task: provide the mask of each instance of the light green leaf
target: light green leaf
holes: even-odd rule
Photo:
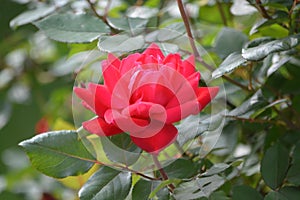
[[[108,52],[112,52],[110,53],[117,52],[128,52],[141,49],[144,45],[144,37],[141,35],[133,37],[123,34],[119,34],[121,35],[107,36],[99,38],[98,47],[101,51]]]
[[[148,19],[138,18],[123,17],[121,18],[107,18],[107,20],[110,26],[115,29],[117,30],[121,30],[126,31],[131,34],[134,35],[136,35],[145,28],[148,22]]]
[[[217,174],[224,171],[231,166],[225,163],[218,163],[216,164],[215,164],[204,173],[201,175],[205,176],[209,176]]]
[[[78,175],[83,173],[87,171],[92,167],[94,163],[92,162],[94,158],[91,155],[86,149],[82,143],[78,138],[77,132],[73,131],[55,131],[38,135],[28,140],[23,141],[19,145],[24,148],[31,161],[33,166],[46,175],[51,176],[57,178],[63,178],[69,176]]]
[[[90,178],[79,191],[79,196],[80,200],[116,200],[125,199],[129,193],[131,185],[131,173],[127,172],[121,172],[105,166],[103,166],[93,175]]]
[[[179,23],[174,23],[159,30],[157,36],[157,40],[160,41],[169,41],[179,37],[185,34],[185,28],[183,23],[181,22]]]
[[[251,187],[246,185],[241,185],[233,188],[233,195],[232,200],[242,200],[240,199],[247,200],[262,200],[263,198],[260,193]]]
[[[285,148],[284,146],[278,143],[268,149],[265,154],[262,160],[261,165],[261,170],[262,176],[266,184],[274,190],[280,186],[285,178],[286,174],[289,164],[289,153]]]
[[[227,73],[230,73],[238,67],[242,65],[247,62],[241,55],[240,53],[235,52],[231,54],[221,63],[221,64],[212,74],[212,78],[215,79],[222,76],[223,75]]]
[[[300,34],[296,34],[298,35],[293,35],[285,38],[272,41],[255,47],[243,49],[242,54],[243,58],[250,61],[258,61],[264,58],[268,55],[275,52],[284,51],[288,50],[298,45],[300,41]]]
[[[10,27],[15,28],[16,28],[19,26],[27,24],[33,22],[50,14],[55,11],[56,7],[54,5],[52,6],[45,6],[37,8],[33,10],[29,10],[22,13],[10,21]]]
[[[57,14],[49,16],[41,20],[34,23],[38,28],[45,32],[46,35],[51,38],[58,41],[72,43],[87,43],[97,39],[99,36],[110,32],[109,27],[103,22],[99,19],[95,17],[90,15],[84,14],[77,15],[68,13],[69,14]]]

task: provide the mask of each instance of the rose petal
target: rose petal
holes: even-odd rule
[[[141,54],[138,53],[132,54],[123,59],[122,58],[120,70],[121,75],[123,75],[130,70],[137,66],[137,61],[141,56]]]
[[[175,96],[170,89],[162,85],[156,84],[148,84],[140,87],[136,90],[135,91],[131,97],[130,102],[135,102],[139,101],[150,102],[161,105],[166,106],[170,100],[171,99]]]
[[[180,73],[186,77],[186,78],[190,76],[191,75],[196,72],[195,65],[195,59],[193,55],[191,56],[182,62],[182,65],[179,71],[180,71]]]
[[[105,120],[97,116],[97,118],[86,121],[82,123],[84,130],[85,128],[88,132],[99,135],[100,136],[109,136],[121,133],[123,133],[124,132],[113,124],[109,124],[104,121]]]
[[[77,96],[78,97],[83,101],[83,105],[87,108],[93,111],[94,112],[95,112],[94,99],[92,94],[90,90],[89,92],[89,89],[85,88],[75,87],[73,89],[74,92]]]
[[[176,128],[172,125],[165,125],[161,131],[154,135],[150,137],[146,138],[142,138],[131,136],[132,141],[138,146],[142,149],[149,153],[156,154],[158,153],[172,143],[176,139],[178,132]]]
[[[168,54],[163,61],[163,65],[164,64],[171,67],[175,70],[177,71],[180,67],[182,63],[182,61],[180,56],[177,52],[176,54]]]
[[[200,112],[198,103],[196,100],[192,100],[183,104],[181,104],[175,107],[169,108],[166,110],[167,114],[166,124],[167,123],[172,123],[177,122],[185,118],[190,115],[197,114]]]
[[[141,54],[149,56],[151,55],[155,57],[155,58],[159,60],[163,60],[164,58],[164,56],[161,50],[157,44],[153,43]]]
[[[199,107],[200,111],[205,108],[206,105],[211,102],[211,101],[217,94],[219,90],[219,87],[202,87],[198,88],[198,90],[197,99],[199,103]]]
[[[111,63],[110,64],[108,60],[106,60],[102,62],[102,70],[104,81],[104,83],[111,92],[112,92],[116,84],[117,83],[121,76],[118,68],[116,67]]]

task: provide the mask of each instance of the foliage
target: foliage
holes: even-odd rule
[[[0,168],[0,199],[22,199],[25,194],[25,199],[40,199],[48,197],[59,199],[192,199],[203,199],[215,200],[236,199],[295,200],[300,197],[300,97],[299,93],[300,59],[299,49],[300,37],[300,5],[297,0],[239,1],[218,0],[214,1],[185,1],[195,41],[201,45],[198,49],[201,56],[197,65],[202,74],[203,78],[219,85],[224,91],[218,95],[216,101],[225,101],[225,110],[210,117],[207,111],[200,115],[200,125],[191,116],[176,125],[180,133],[187,135],[178,137],[178,145],[185,149],[188,141],[193,141],[193,145],[177,160],[163,168],[169,179],[161,178],[161,171],[147,172],[139,171],[123,165],[118,166],[102,162],[98,157],[97,150],[105,141],[98,143],[84,135],[78,134],[79,130],[67,131],[74,128],[71,103],[72,99],[72,88],[76,76],[92,76],[83,70],[88,66],[99,68],[99,60],[104,59],[104,52],[112,52],[123,56],[141,49],[154,42],[175,52],[179,51],[187,55],[195,53],[188,40],[183,39],[187,31],[183,21],[184,17],[177,10],[179,1],[158,0],[138,1],[129,0],[107,1],[76,0],[18,1],[3,0],[0,10],[1,19],[0,78],[0,150],[2,157]],[[223,121],[222,133],[217,142],[208,154],[202,151],[202,137],[213,133],[212,127],[218,126],[217,122],[220,117]],[[41,172],[58,180],[49,179],[33,169],[25,158],[25,154],[16,147],[19,142],[29,157],[33,167]],[[104,148],[106,159],[112,158],[119,161],[127,158],[119,157],[113,152]],[[108,138],[120,146],[129,144],[128,140],[121,138]],[[83,55],[90,55],[83,63],[81,59]],[[34,133],[48,132],[34,137]],[[193,128],[197,128],[197,133],[191,133]],[[69,186],[78,181],[77,186]]]

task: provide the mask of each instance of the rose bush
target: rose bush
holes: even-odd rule
[[[152,44],[142,53],[138,53],[132,54],[121,60],[112,54],[108,54],[108,59],[102,62],[102,68],[104,80],[104,85],[89,83],[87,88],[75,87],[74,91],[81,100],[84,106],[94,112],[97,116],[91,120],[83,122],[83,128],[92,133],[101,136],[110,136],[122,133],[128,133],[135,144],[147,152],[155,154],[161,151],[175,140],[178,132],[173,124],[190,115],[197,114],[215,97],[218,92],[218,87],[198,87],[200,78],[200,74],[195,68],[194,56],[191,56],[185,60],[181,60],[181,56],[177,53],[164,56],[158,45]]]

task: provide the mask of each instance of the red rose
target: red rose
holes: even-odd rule
[[[200,77],[200,73],[195,70],[194,56],[191,56],[185,60],[181,60],[180,54],[169,54],[165,56],[156,44],[151,44],[142,54],[138,53],[132,54],[121,60],[110,53],[108,59],[102,62],[102,70],[105,84],[101,85],[90,82],[86,88],[75,87],[74,91],[79,98],[83,100],[83,105],[95,113],[98,117],[82,123],[85,130],[100,136],[109,136],[122,133],[128,133],[134,143],[142,149],[150,153],[155,154],[162,150],[170,144],[176,139],[178,132],[173,124],[190,115],[197,114],[215,97],[218,92],[218,87],[198,87]]]

